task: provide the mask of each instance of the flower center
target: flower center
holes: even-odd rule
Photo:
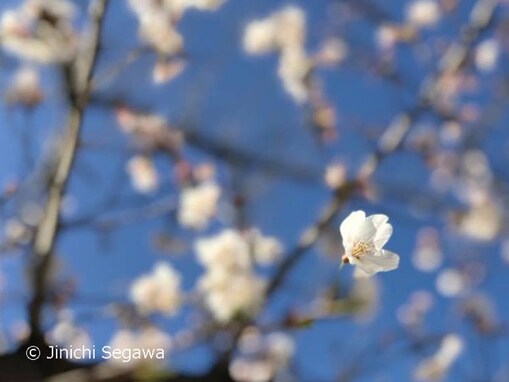
[[[360,258],[362,256],[370,253],[372,249],[371,245],[365,242],[361,241],[357,243],[356,243],[352,251],[352,256],[356,258]]]

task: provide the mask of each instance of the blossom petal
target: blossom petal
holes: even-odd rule
[[[388,222],[388,216],[387,216],[383,214],[375,214],[368,217],[373,223],[377,229],[384,224]]]
[[[388,271],[393,270],[397,268],[399,264],[399,256],[391,251],[383,250],[377,254],[373,255],[366,255],[354,260],[355,265],[356,265],[362,270],[369,275],[372,275],[378,272]]]
[[[388,216],[382,214],[372,215],[366,219],[371,220],[376,229],[376,233],[374,239],[374,245],[377,250],[381,250],[387,242],[393,233],[393,229],[392,225],[388,223]]]
[[[370,243],[374,241],[375,235],[377,234],[377,230],[373,224],[371,220],[365,219],[361,224],[357,226],[355,231],[352,232],[351,237],[354,242],[362,241],[366,243]]]
[[[371,220],[366,219],[366,216],[364,212],[359,210],[353,212],[341,223],[340,230],[343,240],[343,244],[346,251],[359,241],[363,241],[369,243],[373,241],[377,230]]]
[[[343,239],[349,236],[354,228],[361,224],[366,219],[366,215],[364,211],[360,210],[351,213],[344,219],[340,226],[340,232],[343,238]]]

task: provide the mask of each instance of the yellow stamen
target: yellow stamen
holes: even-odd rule
[[[367,254],[370,252],[371,248],[371,246],[367,243],[360,241],[354,246],[352,252],[352,256],[358,259],[359,258],[363,255]]]

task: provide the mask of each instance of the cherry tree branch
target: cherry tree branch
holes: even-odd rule
[[[41,312],[45,297],[45,288],[54,248],[58,235],[58,229],[60,218],[60,208],[73,167],[77,151],[83,117],[91,90],[90,81],[97,59],[103,21],[108,0],[94,0],[89,7],[91,29],[87,45],[78,55],[74,62],[65,65],[64,69],[68,74],[67,79],[68,95],[70,108],[67,119],[67,127],[55,153],[54,167],[50,169],[48,191],[42,217],[36,228],[32,245],[32,249],[35,259],[35,266],[33,276],[33,297],[29,304],[29,324],[33,335],[38,335],[42,332],[40,326]]]

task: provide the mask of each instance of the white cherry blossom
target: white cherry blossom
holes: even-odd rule
[[[306,30],[306,17],[303,10],[295,6],[287,6],[263,19],[255,20],[246,25],[244,33],[243,42],[245,52],[251,55],[257,55],[277,51],[279,55],[278,75],[286,92],[298,103],[305,103],[309,98],[309,86],[307,78],[312,68],[312,61],[305,50]]]
[[[250,269],[251,265],[249,245],[238,231],[230,229],[226,229],[217,235],[212,237],[198,239],[195,246],[198,260],[206,269],[219,269],[227,271],[241,271]]]
[[[475,62],[476,66],[480,71],[485,72],[489,72],[495,69],[500,53],[500,47],[498,42],[494,39],[487,39],[478,45],[475,51]]]
[[[219,186],[215,182],[208,181],[194,187],[190,187],[183,190],[179,199],[178,222],[183,226],[196,229],[201,229],[205,228],[210,219],[215,215],[221,191]]]
[[[399,261],[399,256],[390,251],[383,249],[393,232],[392,225],[388,223],[388,218],[386,215],[378,214],[366,217],[365,211],[354,211],[340,224],[340,231],[342,236],[345,253],[342,259],[343,264],[349,264],[356,265],[358,269],[367,275],[372,275],[378,272],[394,270],[398,267]]]
[[[130,178],[132,186],[137,192],[145,194],[155,191],[158,187],[158,174],[152,161],[145,156],[137,155],[129,160],[126,165],[126,169]]]
[[[244,50],[249,54],[253,55],[264,54],[276,49],[277,47],[277,42],[276,38],[277,26],[273,18],[267,18],[269,19],[255,20],[251,21],[246,27],[243,38],[243,42]]]
[[[281,242],[275,237],[269,236],[264,235],[260,230],[253,228],[248,233],[248,241],[252,248],[252,254],[256,263],[263,266],[270,265],[274,263],[282,256],[283,250],[283,246]]]
[[[181,278],[177,271],[167,263],[160,262],[156,264],[151,274],[143,275],[132,284],[130,291],[130,295],[131,299],[135,304],[140,312],[146,314],[154,312],[160,312],[168,315],[172,315],[176,313],[180,307],[182,299],[180,287],[181,282]]]
[[[436,279],[436,289],[442,296],[447,297],[456,297],[458,296],[467,289],[467,281],[465,277],[459,270],[452,268],[448,268],[441,271],[438,275]]]
[[[44,94],[41,85],[38,71],[32,66],[24,66],[17,70],[7,91],[6,100],[11,103],[16,103],[27,106],[34,106],[43,100]]]
[[[432,0],[416,0],[409,5],[407,9],[407,19],[410,24],[418,28],[431,27],[437,23],[441,17],[441,10],[439,5],[436,1]]]
[[[207,271],[201,278],[198,283],[198,288],[203,294],[205,306],[209,309],[215,320],[221,323],[226,323],[230,321],[240,314],[249,315],[257,311],[262,299],[265,283],[263,279],[248,271],[232,272],[230,273],[225,270],[217,269]]]
[[[249,243],[241,233],[232,229],[227,229],[212,237],[199,239],[196,243],[197,260],[206,270],[197,283],[197,288],[203,299],[203,303],[217,322],[226,323],[232,320],[238,315],[249,315],[256,312],[262,299],[265,286],[265,280],[258,276],[254,271],[250,251]]]
[[[69,2],[65,0],[44,1],[40,0],[29,0],[21,3],[17,8],[7,10],[0,15],[0,47],[7,52],[27,61],[45,64],[68,62],[74,58],[77,50],[77,34],[73,27],[74,6]]]

